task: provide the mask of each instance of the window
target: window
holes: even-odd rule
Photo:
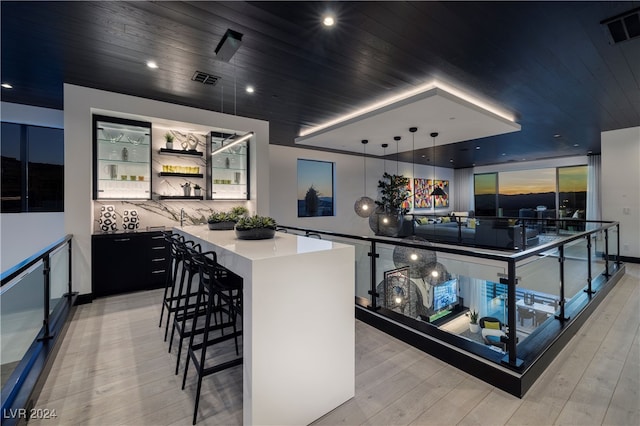
[[[539,211],[545,211],[544,217],[575,217],[581,219],[585,219],[586,199],[587,194],[586,190],[588,169],[586,165],[577,166],[501,172],[497,173],[475,174],[474,179],[474,195],[476,216],[535,217]]]
[[[556,198],[555,168],[544,169],[501,172],[498,174],[499,184],[499,190],[498,205],[502,214],[499,216],[514,217],[518,217],[521,209],[528,209],[535,210],[539,207],[543,207],[547,210],[555,210]]]
[[[475,214],[478,216],[497,216],[497,198],[498,188],[497,173],[488,173],[486,174],[475,174],[474,179]]]
[[[557,169],[558,175],[559,215],[559,217],[571,217],[581,219],[585,218],[587,190],[587,184],[588,166],[576,166],[572,167],[563,167]]]
[[[2,122],[2,136],[1,148],[2,156],[2,175],[0,208],[3,213],[16,212],[62,212],[64,208],[64,146],[63,129]]]

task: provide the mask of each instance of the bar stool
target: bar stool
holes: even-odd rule
[[[189,337],[188,353],[183,378],[182,387],[184,391],[188,372],[189,362],[193,362],[198,376],[196,390],[194,414],[192,424],[196,424],[202,381],[203,377],[237,366],[242,365],[243,359],[239,354],[238,337],[242,335],[242,330],[238,330],[238,316],[242,316],[242,278],[218,264],[216,255],[213,251],[203,254],[198,254],[193,258],[200,267],[200,278],[195,311],[191,324],[191,331]],[[219,344],[234,338],[236,357],[229,360],[205,367],[207,347]],[[202,330],[203,337],[201,343],[194,343],[194,338],[197,333],[197,321],[204,314],[204,326]],[[211,319],[220,313],[220,322],[212,326]],[[209,333],[217,329],[222,333],[217,337],[212,337]],[[224,328],[232,328],[230,333],[224,334]],[[204,313],[201,313],[201,306],[205,307]],[[224,312],[226,318],[222,317]]]
[[[180,302],[185,299],[188,300],[196,295],[196,291],[191,291],[190,287],[187,287],[187,292],[183,292],[186,273],[184,266],[185,255],[187,248],[200,250],[200,245],[190,241],[185,241],[183,237],[171,239],[171,255],[172,261],[175,261],[170,275],[167,280],[165,288],[165,295],[163,301],[163,307],[166,307],[167,315],[165,326],[164,340],[167,341],[168,329],[171,318],[171,314],[177,312],[181,307]],[[162,311],[161,313],[161,321],[162,319]],[[179,290],[176,292],[176,287]]]
[[[181,258],[178,245],[184,242],[184,237],[178,234],[175,234],[169,231],[163,231],[163,235],[166,243],[169,245],[170,255],[170,266],[166,278],[161,313],[159,323],[159,327],[161,327],[164,314],[165,308],[169,311],[173,300],[169,293],[170,288],[172,292],[175,284]]]
[[[206,309],[204,305],[199,306],[191,301],[198,295],[197,290],[193,291],[192,286],[194,277],[200,273],[202,261],[198,261],[201,255],[198,245],[196,248],[185,246],[182,253],[183,263],[183,272],[187,273],[186,284],[183,279],[179,285],[178,293],[182,294],[184,285],[186,285],[186,290],[185,295],[189,294],[189,297],[179,298],[176,302],[176,308],[170,340],[169,352],[171,352],[173,342],[176,330],[179,338],[175,374],[178,374],[182,348],[184,339],[191,335],[191,329],[187,323],[187,320],[195,318],[196,311],[200,310],[199,314],[204,314]],[[204,330],[201,328],[195,330],[195,334],[201,334]],[[214,315],[216,326],[218,322]]]

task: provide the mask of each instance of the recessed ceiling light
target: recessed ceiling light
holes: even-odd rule
[[[577,143],[576,143],[572,146],[577,147],[580,145]]]
[[[476,150],[480,150],[480,146],[476,146],[475,148]]]
[[[450,159],[449,162],[452,163],[455,161],[452,159]]]
[[[157,69],[158,67],[157,63],[154,61],[150,61],[152,60],[148,61],[147,60],[146,66],[152,69]]]
[[[327,27],[331,27],[335,25],[335,19],[334,17],[330,15],[327,15],[323,17],[323,25]]]
[[[426,158],[426,155],[421,155],[421,158]]]
[[[249,93],[254,93],[255,90],[254,87],[249,85],[249,86],[246,87],[246,92]]]
[[[14,87],[11,84],[7,83],[4,83],[0,84],[1,87],[7,89],[11,89]]]
[[[559,138],[562,136],[559,134],[554,134],[553,137],[555,138]]]
[[[506,153],[503,153],[500,155],[505,156],[506,156]]]

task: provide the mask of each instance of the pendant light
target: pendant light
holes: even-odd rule
[[[433,132],[429,135],[433,138],[433,182],[434,188],[429,197],[442,196],[448,196],[439,186],[436,186],[436,163],[435,158],[436,160],[435,149],[435,141],[437,136],[439,135],[438,132]],[[435,209],[435,198],[433,201],[433,206]]]
[[[388,144],[386,143],[384,143],[381,145],[383,149],[383,170],[386,175],[386,149],[388,146]]]
[[[374,204],[374,200],[367,196],[366,195],[366,145],[368,142],[368,140],[362,140],[363,148],[364,178],[364,195],[356,201],[354,205],[354,209],[357,215],[361,217],[366,218],[370,216],[373,212],[375,203]]]
[[[399,175],[399,170],[398,166],[399,162],[399,142],[401,139],[401,137],[399,136],[395,136],[394,139],[396,142],[396,175]]]
[[[415,174],[415,132],[417,132],[418,128],[416,127],[410,127],[409,130],[411,132],[412,136],[412,175],[411,179],[412,179],[411,185],[413,196],[415,196],[415,179],[416,181]],[[415,205],[414,207],[414,212],[415,210]]]

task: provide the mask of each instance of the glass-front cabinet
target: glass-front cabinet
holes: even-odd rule
[[[218,199],[229,200],[246,200],[250,198],[249,183],[249,146],[251,133],[243,136],[217,132],[211,132],[209,137],[211,151],[210,184],[210,198],[214,200]]]
[[[122,199],[151,200],[151,123],[104,116],[94,115],[93,120],[94,154],[93,181],[93,199]]]

